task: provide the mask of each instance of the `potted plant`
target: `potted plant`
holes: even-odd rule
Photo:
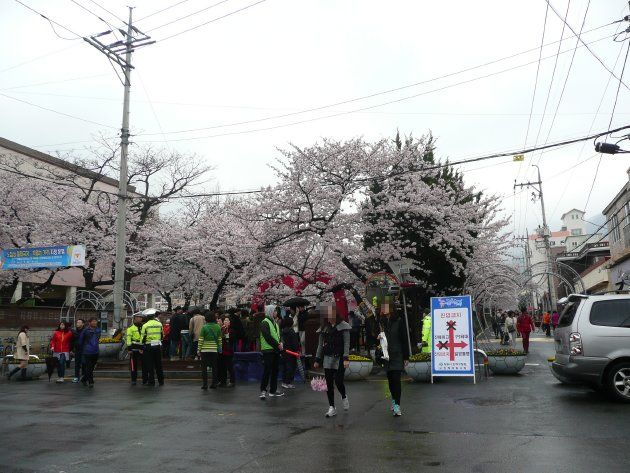
[[[40,358],[35,355],[30,355],[26,374],[27,379],[38,379],[42,374],[46,372],[46,367],[45,360]],[[4,362],[7,366],[8,372],[11,372],[15,368],[19,367],[19,363],[16,363],[12,355],[8,355],[4,358]],[[12,379],[18,379],[20,375],[19,373]]]
[[[349,367],[345,371],[345,380],[363,380],[367,378],[370,374],[372,370],[374,365],[373,361],[370,357],[354,354],[349,355]]]
[[[516,374],[521,371],[525,365],[526,355],[524,351],[511,348],[492,350],[487,352],[488,360],[488,365],[491,371],[495,374]]]
[[[430,381],[431,377],[431,354],[422,352],[410,356],[408,365],[405,369],[406,373],[415,381],[426,382]]]
[[[99,340],[99,356],[104,357],[113,357],[117,355],[121,348],[122,344],[121,340],[113,338],[101,337]]]

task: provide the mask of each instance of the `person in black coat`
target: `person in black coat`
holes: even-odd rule
[[[293,318],[287,317],[281,321],[281,339],[284,349],[296,352],[300,352],[300,342],[298,333],[296,333],[293,327]],[[282,387],[285,389],[292,389],[296,387],[293,384],[297,363],[297,358],[286,353],[283,353],[284,365],[284,369]]]
[[[408,363],[410,357],[406,323],[394,308],[390,309],[385,303],[382,307],[382,311],[384,330],[387,339],[389,359],[384,365],[387,375],[389,388],[392,398],[392,404],[391,409],[394,416],[402,416],[400,405],[401,397],[401,375]]]

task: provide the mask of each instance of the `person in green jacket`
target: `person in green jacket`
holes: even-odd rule
[[[218,382],[218,356],[221,351],[222,343],[222,334],[221,329],[217,321],[217,317],[215,312],[206,311],[204,315],[206,323],[201,329],[198,342],[198,354],[201,359],[202,383],[201,389],[208,390],[208,366],[212,366],[212,382],[210,386],[211,389],[216,389]]]
[[[427,309],[425,313],[422,324],[422,353],[431,353],[432,333],[432,325],[431,316]]]
[[[276,305],[269,305],[265,307],[265,317],[260,324],[260,344],[263,357],[264,370],[261,381],[261,393],[259,397],[261,400],[265,400],[267,396],[272,397],[278,397],[285,394],[277,391],[277,383],[279,362],[280,354],[283,349],[283,345],[280,340],[279,315]],[[268,384],[270,388],[269,393],[267,389]]]
[[[138,365],[141,364],[142,352],[141,335],[141,331],[143,323],[143,317],[141,313],[136,313],[133,317],[133,324],[126,329],[126,343],[129,354],[130,365],[131,385],[136,385],[138,369]],[[142,381],[143,385],[146,385],[147,379],[147,373],[143,365],[142,370]]]

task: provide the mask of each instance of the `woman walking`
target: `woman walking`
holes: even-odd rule
[[[20,371],[21,371],[20,380],[26,380],[27,367],[30,354],[30,346],[28,334],[29,328],[27,325],[21,327],[18,333],[14,358],[19,363],[17,367],[12,370],[8,375],[9,381],[13,375]]]
[[[235,331],[232,327],[231,322],[231,316],[225,316],[221,325],[222,341],[222,351],[219,355],[219,386],[226,387],[234,387],[235,383],[235,376],[233,364],[234,352],[234,348],[237,342]]]
[[[294,352],[299,352],[300,350],[299,334],[293,329],[293,318],[287,317],[281,321],[281,338],[284,349]],[[283,352],[284,367],[282,387],[285,389],[295,389],[293,382],[297,365],[297,359],[296,357]]]
[[[57,329],[55,330],[51,339],[51,348],[53,355],[57,360],[58,378],[55,382],[59,383],[63,383],[65,374],[66,362],[69,358],[69,354],[72,347],[73,334],[65,322],[60,322]]]
[[[83,355],[84,365],[84,374],[81,381],[84,386],[94,387],[94,379],[93,374],[99,355],[99,341],[101,333],[101,329],[98,326],[98,321],[95,317],[89,318],[88,327],[81,332],[79,342]]]
[[[509,336],[509,340],[508,345],[513,345],[516,340],[516,321],[514,317],[514,312],[510,310],[507,314],[504,325],[505,331]]]
[[[349,365],[350,330],[351,326],[337,315],[335,307],[331,304],[327,304],[320,312],[322,323],[319,330],[319,340],[316,357],[317,361],[313,364],[316,369],[323,364],[327,388],[327,395],[329,403],[329,408],[325,415],[329,418],[337,414],[335,406],[334,392],[335,384],[342,398],[343,409],[347,411],[350,406],[344,383],[345,370]]]
[[[407,366],[409,358],[409,343],[407,335],[407,328],[405,322],[401,318],[397,311],[391,312],[386,308],[383,312],[384,322],[384,331],[386,336],[388,347],[389,360],[384,363],[385,371],[386,369],[389,388],[392,399],[392,404],[391,409],[394,416],[402,416],[400,405],[401,397],[401,377],[405,367]]]

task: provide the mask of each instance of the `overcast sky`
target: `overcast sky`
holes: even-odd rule
[[[222,190],[249,189],[274,182],[268,165],[289,142],[305,147],[325,137],[344,139],[360,136],[370,140],[393,136],[396,131],[417,136],[431,131],[437,139],[437,156],[454,160],[493,152],[520,149],[525,143],[546,9],[545,0],[426,1],[314,0],[267,0],[248,8],[259,0],[178,0],[137,0],[133,5],[137,26],[158,42],[133,54],[131,121],[135,142],[149,142],[182,152],[193,153],[215,167],[215,182]],[[99,132],[115,137],[121,121],[122,87],[106,57],[80,39],[62,40],[77,37],[57,25],[55,33],[47,21],[13,0],[3,0],[0,5],[0,111],[0,136],[43,151],[79,153]],[[557,64],[555,60],[563,22],[549,9],[543,53],[533,111],[527,145],[552,142],[607,130],[618,83],[584,46],[577,49],[555,121],[554,117],[577,41],[566,27]],[[540,205],[529,200],[527,191],[514,195],[513,182],[536,178],[532,164],[540,164],[550,227],[558,230],[561,214],[575,207],[583,210],[599,159],[590,141],[541,154],[529,154],[521,165],[505,158],[462,166],[466,181],[502,198],[506,212],[514,215],[513,228],[518,235],[541,224]],[[92,0],[20,0],[80,36],[102,33],[109,26],[76,4],[80,4],[115,26],[124,26],[112,13],[126,20],[128,1],[100,1],[111,13],[98,8]],[[595,54],[619,76],[628,42],[614,43],[612,35],[629,23],[605,26],[629,13],[626,0],[599,0],[590,2],[582,37]],[[586,212],[589,218],[599,213],[627,180],[628,155],[604,155]],[[630,91],[622,85],[612,127],[628,124]],[[572,0],[567,22],[579,32],[589,1]],[[308,113],[297,113],[281,118],[263,119],[338,103],[417,83],[421,84]],[[463,73],[441,77],[528,50],[532,51]],[[552,0],[553,7],[564,16],[567,0]],[[243,8],[236,13],[179,35],[183,31]],[[35,105],[78,117],[91,123],[44,110]],[[201,128],[206,130],[182,133],[171,132]],[[142,18],[171,5],[166,11]]]

